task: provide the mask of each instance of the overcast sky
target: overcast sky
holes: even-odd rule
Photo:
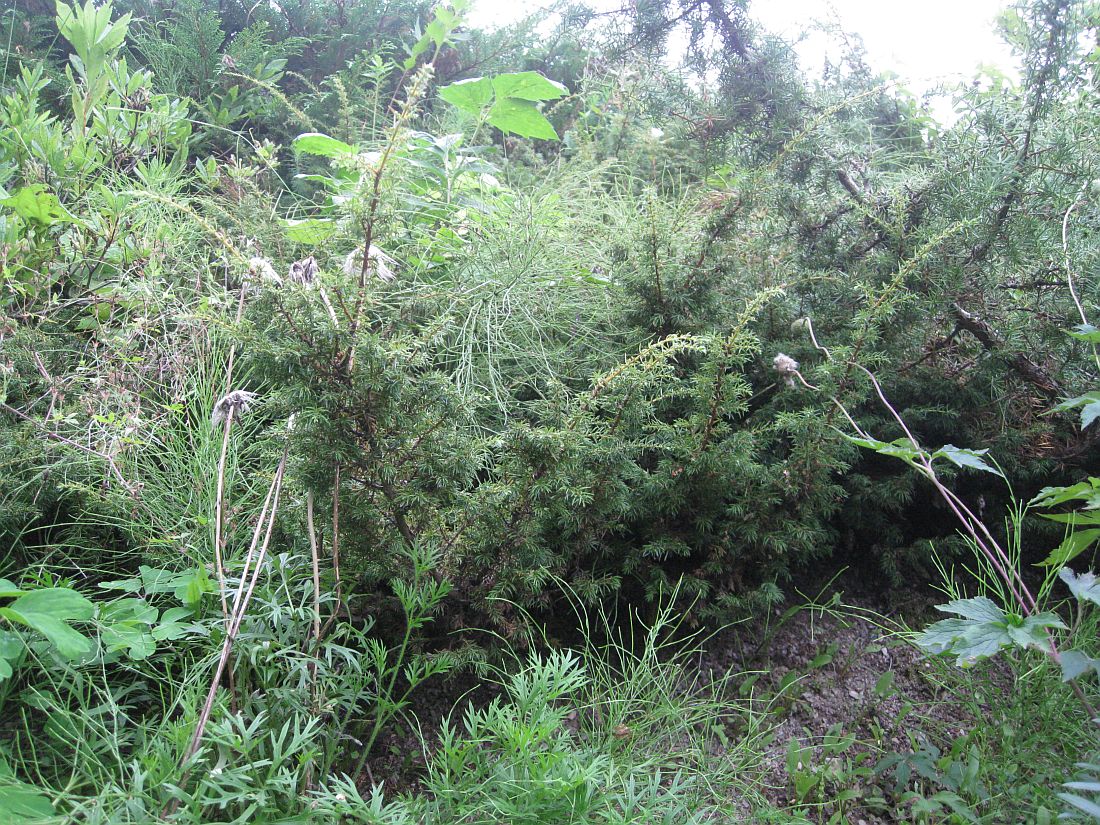
[[[843,29],[862,35],[873,70],[895,72],[914,93],[921,94],[943,82],[953,86],[956,82],[971,80],[980,64],[989,64],[1012,75],[1014,63],[1009,50],[997,37],[994,26],[997,15],[1007,4],[1007,0],[796,0],[754,0],[750,12],[769,29],[795,42],[814,19],[839,20]],[[482,28],[510,22],[547,3],[518,0],[475,0],[472,23]],[[817,34],[804,38],[797,49],[804,69],[813,74],[819,71],[827,54],[839,55],[837,46],[830,46],[825,35]],[[619,7],[624,0],[590,0],[592,6]],[[934,108],[943,120],[944,103]]]

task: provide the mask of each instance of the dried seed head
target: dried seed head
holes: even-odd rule
[[[786,386],[792,388],[796,386],[795,377],[799,369],[799,364],[796,360],[780,352],[773,360],[773,367],[783,379]]]
[[[240,390],[236,390],[225,395],[216,403],[212,416],[212,425],[216,428],[227,420],[231,414],[239,415],[247,410],[252,403],[257,397],[256,393]]]
[[[370,267],[381,281],[391,282],[396,279],[396,268],[398,264],[396,260],[387,254],[378,247],[372,244],[369,253]],[[362,263],[362,248],[356,248],[346,257],[342,267],[344,273],[350,277],[355,275],[360,271]]]
[[[307,286],[311,286],[316,283],[319,272],[319,268],[313,256],[310,256],[299,261],[294,262],[291,266],[287,277],[288,282],[295,283]]]
[[[249,259],[249,273],[253,280],[258,279],[261,283],[266,282],[281,286],[282,280],[277,274],[272,265],[267,259],[257,256]]]

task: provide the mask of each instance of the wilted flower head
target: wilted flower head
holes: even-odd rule
[[[381,281],[391,282],[396,279],[395,269],[398,265],[396,260],[372,244],[369,253],[370,267]],[[345,274],[352,277],[360,271],[362,260],[362,248],[356,248],[346,257],[342,267]]]
[[[795,377],[799,368],[799,364],[796,360],[780,352],[773,360],[773,367],[783,379],[786,386],[792,388],[796,386]]]
[[[224,422],[233,414],[239,415],[247,410],[250,405],[257,397],[256,393],[240,390],[236,390],[225,395],[216,403],[212,416],[212,425],[216,428]]]
[[[299,261],[294,262],[291,266],[288,275],[288,282],[310,286],[316,283],[319,272],[319,268],[313,256],[310,256]]]
[[[255,256],[249,259],[249,273],[253,278],[257,278],[262,282],[268,282],[277,285],[282,285],[282,279],[278,276],[271,263],[267,259],[257,256]]]

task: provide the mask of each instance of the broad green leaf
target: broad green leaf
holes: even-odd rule
[[[1066,400],[1053,407],[1055,411],[1063,412],[1080,407],[1081,411],[1081,428],[1084,429],[1090,426],[1100,415],[1100,392],[1094,391]]]
[[[488,114],[488,122],[502,131],[516,134],[525,137],[550,140],[559,138],[552,125],[538,109],[535,103],[517,98],[497,99]]]
[[[101,638],[108,651],[127,650],[130,658],[137,660],[145,659],[155,651],[155,643],[150,627],[157,620],[158,610],[140,598],[119,599],[100,608],[99,619],[102,626]]]
[[[912,462],[916,461],[922,457],[924,453],[914,448],[907,438],[900,438],[888,443],[876,439],[851,436],[838,430],[847,440],[858,446],[873,450],[878,453]]]
[[[285,233],[288,239],[299,243],[310,244],[319,244],[331,237],[336,231],[336,224],[332,219],[308,218],[309,219],[291,220],[285,220]]]
[[[1041,518],[1056,522],[1071,525],[1075,527],[1094,525],[1100,526],[1100,511],[1093,510],[1091,511],[1077,511],[1068,513],[1056,514],[1041,514]]]
[[[25,649],[26,645],[23,639],[18,633],[8,630],[0,630],[0,659],[10,660],[14,660],[20,657]]]
[[[177,572],[164,568],[155,568],[145,565],[140,565],[139,570],[143,591],[148,595],[173,592],[177,584],[177,579],[181,576]]]
[[[1001,472],[984,461],[983,456],[988,453],[988,449],[976,450],[959,448],[947,443],[933,454],[933,458],[943,457],[960,467],[966,467],[991,473],[1003,477]]]
[[[91,619],[94,612],[94,605],[82,595],[68,588],[42,588],[22,595],[7,607],[0,609],[0,617],[28,626],[42,635],[56,647],[61,656],[72,659],[88,653],[92,648],[92,643],[88,638],[73,629],[67,622]]]
[[[20,595],[24,592],[9,580],[0,578],[0,598],[12,597],[15,596]]]
[[[1022,622],[1018,624],[1010,620],[1007,627],[1007,632],[1014,643],[1021,647],[1042,647],[1047,645],[1049,638],[1046,631],[1050,628],[1065,629],[1065,625],[1057,615],[1052,613],[1042,613],[1024,618]]]
[[[439,94],[443,99],[465,112],[475,116],[480,114],[481,110],[490,103],[493,97],[493,84],[489,78],[484,77],[457,81],[440,89]]]
[[[1071,330],[1067,330],[1066,334],[1076,339],[1092,343],[1100,343],[1100,329],[1090,324],[1081,324],[1076,326]]]
[[[159,623],[152,630],[152,636],[157,641],[170,641],[178,639],[191,633],[197,633],[207,635],[205,630],[202,626],[191,622],[185,623],[181,620],[192,618],[193,612],[191,608],[173,608],[164,612]]]
[[[12,825],[36,822],[55,816],[53,805],[47,795],[35,786],[19,782],[5,780],[0,785],[0,822]]]
[[[965,617],[960,619],[949,619],[934,623],[916,638],[916,644],[935,653],[949,653],[955,656],[957,665],[965,666],[979,659],[994,656],[1001,648],[1010,646],[1027,647],[1046,645],[1046,628],[1064,628],[1064,623],[1053,613],[1044,613],[1022,619],[1008,615],[987,597],[978,597],[970,599],[956,600],[946,605],[938,605],[937,610]]]
[[[20,634],[5,630],[0,630],[0,682],[12,676],[14,671],[11,663],[20,661],[26,646]]]
[[[1062,682],[1068,682],[1078,677],[1090,669],[1100,673],[1100,660],[1095,659],[1077,650],[1065,650],[1060,652],[1060,664],[1062,672]]]
[[[1075,597],[1079,600],[1089,601],[1100,605],[1100,585],[1095,574],[1091,571],[1076,575],[1070,568],[1063,568],[1058,575],[1066,584]]]
[[[14,210],[21,218],[34,221],[47,226],[60,222],[73,222],[73,218],[62,206],[55,195],[43,184],[33,184],[19,189],[15,194],[0,200],[0,204]]]
[[[1085,509],[1100,509],[1100,478],[1090,477],[1086,480],[1070,486],[1060,487],[1045,487],[1029,502],[1029,506],[1040,507],[1051,507],[1070,501],[1080,501],[1084,503]]]
[[[1100,820],[1100,805],[1076,794],[1064,793],[1058,793],[1057,796],[1064,801],[1092,817],[1095,820]]]
[[[293,141],[292,146],[296,152],[328,157],[336,157],[355,153],[355,149],[347,143],[321,133],[314,132],[301,134]]]
[[[444,22],[438,17],[430,22],[425,29],[424,37],[429,39],[437,48],[441,47],[445,41],[449,31]]]
[[[133,577],[127,579],[115,580],[104,582],[100,582],[98,586],[103,589],[112,590],[117,590],[134,593],[139,592],[142,588],[142,581],[140,577]]]
[[[192,570],[180,575],[176,580],[176,586],[173,592],[178,600],[189,607],[193,607],[201,601],[203,595],[215,591],[204,566],[199,565]]]
[[[1091,547],[1100,537],[1100,529],[1088,529],[1075,531],[1068,534],[1062,543],[1049,554],[1043,561],[1039,562],[1037,566],[1063,566]]]
[[[991,622],[1006,622],[1006,613],[991,600],[985,597],[976,597],[968,599],[955,600],[943,605],[937,605],[936,609],[942,612],[955,614],[971,620]]]
[[[530,101],[554,100],[563,97],[568,93],[568,89],[560,83],[553,81],[534,71],[510,73],[497,75],[492,78],[493,89],[498,99],[515,98]]]

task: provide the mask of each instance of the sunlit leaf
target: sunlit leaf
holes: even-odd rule
[[[493,89],[498,99],[515,98],[530,101],[541,101],[558,99],[566,95],[569,91],[563,84],[553,81],[534,71],[499,74],[492,78]]]
[[[299,135],[293,142],[292,146],[296,152],[328,157],[337,157],[356,153],[355,149],[347,143],[321,133],[312,132]]]
[[[525,137],[550,140],[559,137],[552,125],[538,109],[535,103],[520,98],[497,99],[489,112],[488,122],[502,131],[519,135]]]
[[[43,184],[33,184],[21,188],[9,197],[0,199],[0,205],[8,207],[21,217],[47,226],[60,222],[73,222],[73,217],[67,212],[53,193]]]
[[[493,100],[493,86],[491,80],[486,77],[461,80],[439,89],[439,96],[466,113],[476,116]]]

